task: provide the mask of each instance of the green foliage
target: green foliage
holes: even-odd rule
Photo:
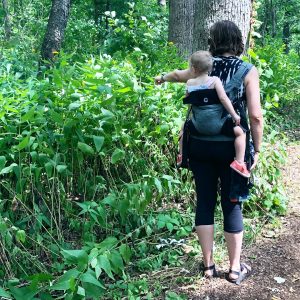
[[[255,32],[255,36],[258,37],[257,42],[261,45],[268,46],[270,42],[269,38],[271,37],[274,42],[275,39],[278,43],[278,40],[281,44],[283,41],[287,44],[289,49],[296,51],[299,58],[300,50],[299,36],[300,32],[300,26],[298,21],[300,16],[300,8],[299,1],[295,0],[286,1],[272,0],[260,0],[255,2],[255,6],[257,9],[258,24],[257,32]]]
[[[144,2],[125,3],[113,2],[110,12],[102,11],[99,24],[95,24],[91,1],[74,1],[64,44],[65,53],[61,52],[54,66],[37,77],[38,53],[51,2],[25,1],[27,19],[16,0],[13,39],[5,42],[0,67],[0,136],[0,243],[4,256],[0,270],[0,297],[11,299],[129,299],[156,299],[164,294],[165,289],[160,286],[154,290],[148,280],[138,275],[167,268],[181,268],[185,264],[183,247],[186,238],[191,236],[193,220],[193,189],[191,174],[175,170],[175,153],[178,133],[185,111],[180,103],[185,91],[181,84],[166,84],[154,87],[153,77],[162,71],[185,67],[186,63],[177,56],[175,47],[166,41],[167,13],[157,8],[154,0],[146,7]],[[295,68],[296,54],[285,55],[279,46],[276,51],[270,46],[250,53],[250,58],[261,71],[263,104],[267,121],[264,149],[259,167],[255,174],[257,188],[246,207],[249,216],[283,213],[285,209],[285,199],[280,178],[279,166],[284,160],[284,148],[282,136],[271,122],[280,119],[279,110],[298,96],[299,69]],[[165,292],[166,299],[185,299],[174,292]]]

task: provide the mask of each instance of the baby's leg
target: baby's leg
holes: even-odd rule
[[[234,133],[236,137],[234,142],[235,148],[236,158],[235,158],[239,163],[243,163],[244,161],[245,152],[246,144],[246,135],[240,126],[235,126],[234,129]]]

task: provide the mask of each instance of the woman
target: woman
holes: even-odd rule
[[[231,171],[229,164],[234,158],[234,138],[223,135],[205,136],[198,134],[191,137],[189,148],[189,163],[195,179],[197,198],[196,218],[195,222],[196,230],[203,253],[204,273],[205,277],[215,277],[217,274],[213,258],[214,212],[217,199],[217,187],[219,178],[221,183],[221,202],[224,218],[224,231],[230,262],[230,270],[228,276],[228,280],[239,285],[251,272],[250,266],[240,262],[243,234],[243,225],[242,208],[240,203],[233,202],[229,200]],[[244,48],[241,31],[232,21],[219,21],[212,26],[210,30],[209,49],[214,58],[213,69],[209,76],[218,76],[224,85],[229,82],[242,63],[238,56],[242,54]],[[252,67],[245,77],[239,91],[239,97],[246,103],[255,153],[254,162],[251,169],[255,168],[258,160],[262,140],[263,128],[263,119],[260,101],[259,82],[259,76],[256,68]],[[165,82],[186,82],[193,77],[192,71],[188,70],[177,70],[162,76],[154,78],[157,84]]]

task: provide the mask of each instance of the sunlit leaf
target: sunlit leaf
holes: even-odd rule
[[[111,162],[114,164],[121,160],[125,157],[125,152],[123,150],[116,148],[118,149],[115,149],[113,153],[111,158]]]

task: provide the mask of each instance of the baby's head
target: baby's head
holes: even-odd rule
[[[193,53],[190,58],[190,67],[193,68],[194,72],[197,74],[205,73],[209,73],[211,71],[213,62],[210,52],[206,51],[198,51],[194,53]]]

